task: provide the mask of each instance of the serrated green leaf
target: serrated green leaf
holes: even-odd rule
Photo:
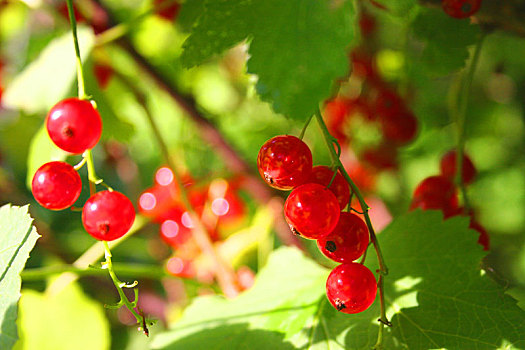
[[[28,215],[28,206],[22,207],[12,206],[8,204],[0,208],[0,252],[0,266],[1,270],[0,281],[0,322],[1,326],[0,337],[0,349],[10,350],[18,339],[16,325],[17,313],[17,304],[20,297],[21,280],[20,273],[23,269],[29,256],[30,251],[32,250],[39,236],[32,224],[33,219]]]
[[[41,293],[31,290],[24,290],[20,302],[20,316],[19,320],[20,334],[20,340],[15,350],[107,350],[110,346],[109,324],[104,312],[103,306],[99,303],[90,299],[76,283],[71,283],[57,294]]]
[[[70,32],[54,40],[43,50],[39,57],[26,67],[10,84],[3,95],[2,102],[5,108],[18,109],[30,113],[46,112],[69,92],[76,77],[76,59],[72,36]],[[92,28],[78,27],[78,35],[81,54],[83,59],[89,55],[94,44],[94,36]]]
[[[385,331],[384,349],[406,348],[411,349],[523,349],[525,345],[525,312],[516,305],[516,301],[504,293],[504,289],[482,273],[479,267],[484,254],[477,242],[477,232],[468,229],[468,218],[459,217],[443,221],[441,213],[433,211],[416,211],[399,218],[380,234],[380,243],[391,273],[385,279],[385,296],[387,313],[394,326]],[[261,271],[253,288],[236,299],[228,301],[218,296],[199,298],[186,310],[181,321],[174,324],[173,330],[158,336],[154,341],[154,349],[183,349],[198,346],[196,334],[202,338],[228,330],[232,332],[228,342],[217,342],[208,349],[236,349],[227,344],[238,344],[243,335],[258,330],[268,331],[276,341],[281,333],[282,341],[271,345],[276,349],[288,349],[291,343],[294,349],[369,349],[376,343],[378,328],[377,319],[380,313],[378,300],[367,310],[359,314],[348,315],[338,312],[328,304],[324,295],[324,285],[327,272],[289,247],[273,253],[267,268]],[[368,260],[372,271],[378,268],[371,250]]]
[[[459,20],[446,15],[442,10],[425,8],[421,10],[418,16],[413,23],[413,34],[425,43],[425,47],[421,57],[421,60],[429,72],[438,75],[444,75],[450,73],[463,67],[468,57],[468,47],[475,43],[480,34],[479,26],[470,24],[469,20]]]
[[[29,151],[27,161],[27,169],[26,186],[30,189],[33,176],[40,166],[51,161],[62,161],[67,158],[68,153],[58,148],[51,140],[46,129],[45,124],[43,124],[30,142]]]
[[[248,72],[258,75],[257,90],[263,100],[271,102],[275,111],[297,119],[305,119],[315,112],[320,102],[329,97],[334,80],[347,75],[349,66],[347,53],[353,39],[354,8],[351,1],[332,1],[298,0],[283,1],[273,0],[262,1],[244,0],[211,0],[206,2],[205,11],[184,44],[184,51],[181,58],[184,65],[190,68],[246,39],[250,40]]]

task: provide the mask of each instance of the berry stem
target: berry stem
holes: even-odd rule
[[[369,208],[358,188],[352,180],[342,164],[338,155],[333,146],[334,140],[338,144],[336,139],[331,135],[322,117],[320,110],[319,109],[315,115],[322,132],[323,137],[328,148],[332,161],[339,169],[351,188],[353,193],[358,198],[370,236],[370,240],[374,247],[378,259],[379,269],[379,277],[378,286],[380,297],[380,314],[378,339],[374,349],[382,349],[383,333],[384,325],[391,325],[386,316],[386,309],[384,299],[384,289],[383,280],[384,276],[388,274],[388,269],[384,261],[378,240],[376,235],[368,213]]]
[[[463,79],[458,89],[458,95],[454,104],[452,115],[454,116],[457,133],[456,168],[456,173],[455,180],[462,194],[465,210],[468,213],[470,206],[463,177],[462,175],[464,150],[466,139],[466,114],[470,92],[474,75],[479,59],[482,47],[485,37],[485,33],[482,33],[476,44],[472,58],[462,76]]]
[[[135,299],[134,302],[131,302],[123,291],[123,287],[133,288],[138,282],[135,281],[131,286],[127,286],[126,284],[119,280],[115,273],[112,261],[112,255],[107,241],[103,241],[105,252],[105,256],[106,260],[103,267],[108,269],[111,278],[117,290],[121,300],[117,304],[118,306],[125,305],[128,309],[134,316],[139,324],[145,325],[144,317],[135,310],[137,306],[138,299]],[[148,330],[144,328],[144,333],[147,334]]]
[[[203,224],[201,219],[194,210],[183,182],[179,173],[172,160],[167,146],[156,122],[147,107],[146,96],[131,83],[127,81],[126,77],[119,74],[119,76],[129,87],[135,95],[137,99],[144,107],[145,115],[158,143],[162,155],[167,165],[172,171],[175,181],[180,189],[180,193],[183,204],[187,210],[191,220],[195,226],[193,230],[193,235],[199,247],[203,253],[210,257],[215,264],[215,272],[219,286],[225,295],[229,297],[233,297],[240,293],[235,283],[234,270],[221,258],[215,249],[206,228]]]
[[[298,138],[301,140],[302,140],[305,134],[306,130],[310,123],[313,117],[313,115],[309,117],[305,123]]]
[[[88,98],[85,92],[85,86],[84,79],[83,68],[78,41],[77,28],[76,17],[75,19],[73,4],[73,0],[66,0],[67,4],[68,11],[75,49],[76,59],[77,72],[78,88],[78,94],[79,98],[84,100]]]

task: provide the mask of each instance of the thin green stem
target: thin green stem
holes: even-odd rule
[[[80,276],[89,276],[106,275],[107,272],[103,269],[90,267],[87,268],[77,267],[73,265],[53,265],[44,267],[34,268],[24,270],[21,274],[22,279],[25,281],[46,279],[47,277],[66,272],[72,272]],[[126,264],[117,264],[113,263],[114,268],[119,274],[127,276],[137,276],[158,279],[170,276],[163,268],[156,265]]]
[[[85,85],[84,80],[83,67],[80,52],[78,41],[77,29],[77,25],[74,13],[73,0],[66,0],[70,22],[70,24],[72,31],[75,50],[76,58],[77,71],[78,89],[78,95],[80,99],[87,99],[88,97],[85,91]]]
[[[313,117],[313,115],[309,117],[305,123],[303,127],[299,136],[300,137],[298,138],[302,140],[305,134],[307,128],[311,121]]]
[[[378,339],[374,349],[381,349],[383,340],[383,331],[384,325],[391,325],[386,316],[386,309],[384,299],[384,290],[383,279],[388,273],[388,269],[384,261],[380,246],[368,213],[369,208],[358,188],[352,180],[342,164],[336,151],[333,146],[334,142],[338,144],[336,139],[330,134],[327,127],[322,118],[319,109],[315,116],[322,131],[323,137],[328,148],[333,164],[337,165],[337,166],[352,189],[353,193],[357,197],[361,207],[370,236],[370,240],[372,243],[376,252],[379,266],[379,277],[378,286],[380,297],[380,311]]]
[[[116,275],[113,265],[112,260],[112,255],[107,241],[103,241],[105,250],[105,257],[106,259],[104,267],[108,270],[111,278],[118,292],[120,299],[119,304],[123,303],[135,317],[138,324],[144,324],[144,317],[135,310],[137,301],[131,302],[125,294],[122,287],[127,287],[126,283],[120,281]],[[131,285],[136,285],[136,281],[135,283]]]
[[[457,139],[458,137],[456,152],[456,177],[455,179],[461,191],[464,203],[465,211],[468,212],[470,208],[470,204],[468,198],[462,174],[463,164],[463,158],[466,139],[466,115],[471,88],[475,71],[478,64],[481,51],[486,34],[482,33],[476,44],[472,58],[463,75],[463,79],[460,86],[453,112],[454,117],[457,130]]]

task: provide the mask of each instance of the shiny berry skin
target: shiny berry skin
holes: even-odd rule
[[[41,166],[36,172],[32,181],[32,192],[37,202],[45,208],[53,210],[61,210],[70,207],[78,198],[81,192],[82,184],[80,177],[76,170],[70,165],[64,162],[56,161],[49,162]]]
[[[68,98],[57,103],[49,112],[47,116],[46,125],[48,133],[52,141],[60,148],[65,151],[75,154],[80,154],[96,145],[100,138],[102,130],[102,122],[99,114],[89,101],[83,100],[76,98]]]
[[[455,179],[457,170],[457,155],[455,150],[451,150],[444,155],[441,160],[440,165],[441,175],[448,178],[453,181]],[[462,179],[463,183],[468,184],[472,183],[476,175],[477,171],[472,161],[468,156],[464,154],[462,162]]]
[[[82,220],[84,227],[91,236],[98,240],[111,241],[120,238],[129,231],[135,219],[135,212],[132,203],[126,196],[119,192],[106,190],[97,193],[90,197],[86,202],[83,209]]]
[[[285,218],[290,226],[292,232],[308,239],[318,239],[330,233],[336,227],[340,214],[340,206],[334,194],[324,186],[314,183],[310,183],[298,187],[293,190],[286,200],[284,208]]]
[[[481,6],[481,0],[442,0],[442,7],[446,14],[454,18],[462,19],[469,17],[478,12]]]
[[[259,152],[257,161],[259,172],[265,181],[272,187],[282,190],[290,190],[306,182],[310,175],[312,168],[312,155],[310,150],[304,142],[298,138],[290,135],[283,135],[274,137],[266,142],[261,148]]]
[[[336,197],[342,210],[346,207],[349,201],[350,197],[350,189],[348,184],[342,175],[338,171],[329,189]],[[334,173],[335,172],[328,167],[322,165],[313,167],[311,175],[309,182],[313,183],[317,183],[326,187],[329,185]]]
[[[377,291],[377,283],[375,277],[371,271],[363,265],[356,263],[350,263],[337,266],[330,274],[326,283],[326,288],[327,296],[331,304],[339,311],[350,314],[358,313],[364,311],[372,304],[376,297]]]
[[[345,263],[349,263],[357,259],[364,253],[368,246],[369,242],[369,236],[367,227],[364,221],[356,215],[348,212],[341,212],[338,223],[334,230],[329,234],[317,240],[317,244],[321,252],[327,257],[337,262]]]

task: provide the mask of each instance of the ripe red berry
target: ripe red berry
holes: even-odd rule
[[[166,266],[167,271],[172,275],[177,277],[184,278],[195,278],[196,274],[195,268],[191,260],[182,258],[180,257],[174,256],[167,261]]]
[[[457,170],[457,154],[455,150],[451,150],[444,155],[441,160],[440,164],[441,174],[445,177],[449,178],[453,181],[455,178]],[[475,167],[471,159],[467,155],[463,154],[462,167],[462,180],[464,184],[469,184],[473,182],[477,172]]]
[[[368,308],[374,301],[377,293],[377,283],[375,277],[371,271],[363,265],[356,263],[349,263],[347,264],[342,264],[335,268],[330,274],[327,280],[326,287],[327,296],[331,304],[339,311],[350,314],[362,312]]]
[[[295,188],[286,200],[284,210],[285,214],[285,218],[294,233],[309,239],[318,239],[332,232],[337,224],[340,214],[340,206],[334,194],[324,186],[314,183],[310,183]]]
[[[329,234],[317,240],[317,244],[322,253],[329,258],[335,261],[343,263],[349,263],[357,259],[364,253],[368,246],[369,240],[369,236],[367,227],[363,220],[354,214],[346,212],[341,212],[338,223],[334,230]]]
[[[178,14],[180,9],[180,5],[178,2],[174,1],[166,7],[166,0],[155,0],[154,3],[155,7],[164,7],[161,9],[156,9],[155,13],[162,18],[167,19],[165,20],[171,21],[175,20]]]
[[[371,148],[367,149],[362,153],[362,157],[364,161],[377,170],[382,170],[395,169],[397,166],[397,148],[393,145],[385,143],[380,145],[376,148]]]
[[[274,137],[266,142],[260,149],[257,160],[259,172],[265,181],[272,187],[282,190],[290,190],[306,182],[310,175],[312,168],[312,155],[310,149],[303,141],[296,137],[288,135],[282,135]]]
[[[52,141],[60,148],[65,151],[76,154],[81,154],[86,150],[94,147],[100,138],[102,130],[102,122],[99,114],[89,101],[83,100],[76,98],[69,98],[59,102],[49,111],[46,122],[47,130]]]
[[[98,84],[99,85],[101,89],[105,89],[108,85],[110,81],[114,74],[114,69],[110,66],[105,64],[95,63],[93,67],[93,71]]]
[[[55,161],[49,162],[41,166],[36,172],[32,181],[32,192],[37,202],[47,209],[56,210],[61,210],[70,207],[79,197],[82,187],[82,183],[79,175],[75,169],[70,165],[64,162]]]
[[[445,218],[456,215],[458,211],[458,203],[457,192],[455,186],[448,178],[441,176],[432,176],[423,180],[415,189],[410,209],[420,208],[424,210],[434,209],[443,211]]]
[[[96,239],[100,240],[111,241],[120,238],[130,230],[135,218],[135,212],[132,203],[126,196],[119,192],[106,190],[96,193],[87,200],[84,206],[82,216],[82,220],[84,227],[88,233]]]
[[[462,19],[469,17],[478,12],[481,6],[481,0],[442,0],[442,7],[446,14],[454,18]]]
[[[349,201],[350,197],[350,189],[348,184],[344,178],[338,171],[329,189],[336,197],[342,210],[346,207]],[[319,184],[327,187],[329,184],[335,172],[328,167],[322,165],[313,167],[311,175],[309,182]]]

